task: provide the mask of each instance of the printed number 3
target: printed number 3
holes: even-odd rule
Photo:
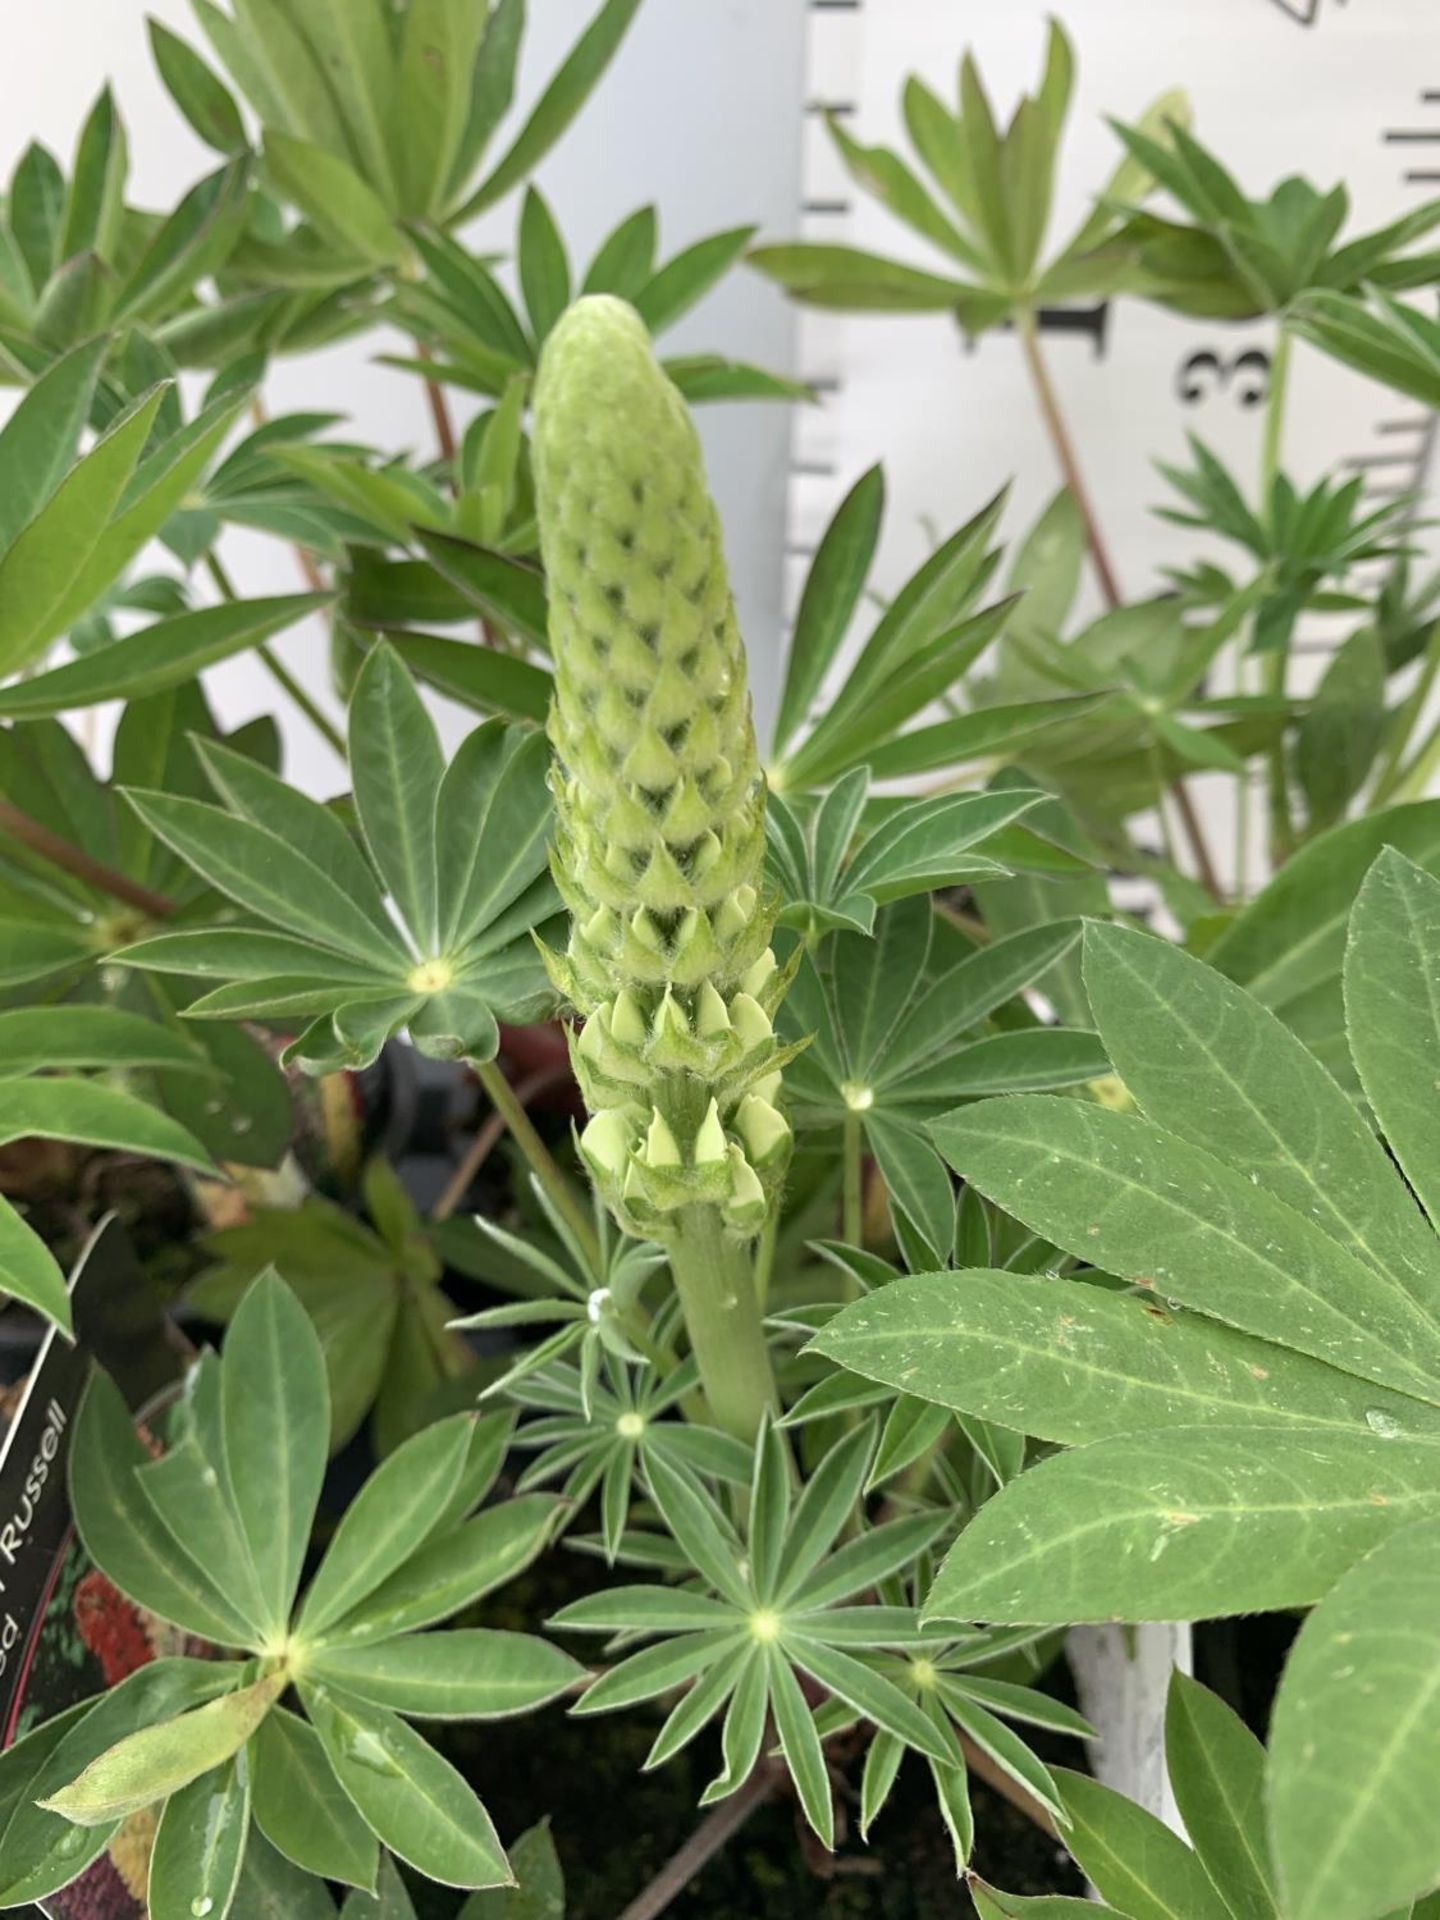
[[[1272,357],[1266,350],[1251,348],[1228,357],[1205,348],[1191,353],[1180,363],[1175,380],[1176,395],[1184,405],[1197,405],[1223,394],[1232,393],[1238,404],[1248,409],[1260,405],[1268,396]]]

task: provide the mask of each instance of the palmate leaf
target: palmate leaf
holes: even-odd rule
[[[1131,1091],[1165,1124],[1018,1101],[991,1110],[991,1150],[963,1114],[940,1124],[960,1166],[1036,1225],[1047,1216],[1077,1257],[1155,1289],[1158,1299],[1119,1298],[1080,1281],[1048,1282],[1027,1300],[1020,1280],[986,1273],[897,1282],[825,1326],[819,1345],[870,1374],[1078,1445],[1026,1472],[983,1507],[944,1562],[928,1606],[936,1617],[1020,1621],[1188,1618],[1319,1603],[1287,1670],[1268,1769],[1273,1859],[1263,1828],[1260,1748],[1216,1701],[1178,1680],[1170,1724],[1173,1775],[1200,1863],[1231,1914],[1262,1920],[1288,1913],[1382,1920],[1435,1880],[1437,1857],[1405,1794],[1431,1770],[1427,1707],[1438,1681],[1425,1587],[1440,1499],[1435,1412],[1440,1382],[1431,1342],[1437,1301],[1430,1227],[1342,1094],[1273,1017],[1231,983],[1145,937],[1101,927],[1087,933],[1086,976],[1097,1015]],[[1359,892],[1346,962],[1352,1050],[1401,1156],[1423,1168],[1437,1018],[1431,992],[1437,883],[1394,851],[1385,853]],[[1097,1853],[1075,1809],[1074,1850],[1103,1893],[1129,1913],[1189,1914],[1189,1855],[1158,1863],[1142,1833],[1131,1847],[1100,1805],[1108,1826]],[[1270,1337],[1261,1345],[1175,1312],[1177,1301]],[[1345,1350],[1346,1328],[1369,1314],[1368,1351]],[[1375,1819],[1391,1822],[1381,1876],[1373,1868]],[[1033,1160],[1019,1143],[1033,1119],[1046,1145]],[[1345,1769],[1330,1766],[1335,1725],[1342,1724]],[[1350,1301],[1327,1327],[1323,1303]],[[1402,1389],[1377,1400],[1371,1379]]]
[[[1046,1624],[1083,1621],[1193,1619],[1314,1604],[1354,1561],[1409,1522],[1440,1515],[1440,1449],[1434,1441],[1296,1429],[1286,1432],[1216,1427],[1165,1431],[1096,1442],[1034,1466],[982,1508],[944,1562],[927,1604],[927,1618]]]
[[[584,1671],[563,1652],[520,1634],[475,1629],[451,1636],[414,1635],[520,1570],[550,1535],[556,1503],[536,1495],[469,1516],[499,1472],[509,1422],[463,1413],[423,1429],[366,1482],[331,1541],[298,1613],[291,1615],[326,1461],[330,1414],[319,1343],[300,1302],[271,1274],[249,1288],[234,1317],[223,1360],[204,1354],[189,1379],[166,1453],[153,1461],[112,1383],[97,1374],[80,1415],[70,1463],[73,1506],[86,1547],[125,1591],[191,1630],[257,1657],[264,1664],[198,1663],[209,1691],[145,1696],[122,1717],[123,1687],[96,1708],[95,1736],[80,1746],[42,1726],[16,1760],[44,1803],[5,1859],[12,1836],[0,1833],[0,1886],[12,1866],[16,1898],[45,1894],[83,1870],[94,1851],[65,1841],[55,1811],[108,1839],[116,1823],[139,1805],[160,1805],[159,1893],[208,1876],[222,1892],[238,1881],[251,1814],[284,1861],[361,1888],[375,1887],[379,1839],[433,1879],[466,1888],[506,1884],[510,1871],[482,1805],[446,1760],[406,1723],[408,1717],[501,1717],[534,1708],[572,1687]],[[203,1789],[238,1821],[201,1831]],[[275,1709],[278,1694],[296,1684],[310,1723]]]
[[[1009,869],[985,847],[1039,803],[1044,796],[1021,789],[952,794],[887,808],[867,832],[860,823],[869,783],[868,769],[857,767],[815,805],[796,812],[780,794],[772,796],[766,812],[770,867],[782,890],[781,923],[818,932],[846,928],[870,932],[878,906],[942,887],[1005,877]],[[1006,852],[1016,845],[1012,834]]]
[[[1140,1117],[1045,1096],[1019,1096],[948,1116],[932,1129],[948,1161],[990,1199],[1075,1257],[1247,1332],[1284,1344],[1366,1380],[1433,1404],[1440,1400],[1440,1328],[1399,1277],[1378,1274],[1312,1222],[1263,1191],[1246,1175]]]
[[[1116,1069],[1150,1119],[1247,1176],[1254,1187],[1293,1208],[1373,1271],[1380,1283],[1408,1292],[1426,1320],[1440,1317],[1440,1245],[1396,1179],[1391,1162],[1355,1108],[1296,1037],[1250,995],[1169,944],[1121,928],[1091,923],[1085,935],[1085,977],[1091,1004]]]
[[[313,1321],[322,1346],[331,1404],[331,1453],[350,1439],[372,1408],[371,1436],[377,1455],[384,1457],[415,1428],[415,1404],[474,1364],[466,1347],[444,1327],[451,1308],[440,1287],[441,1266],[418,1217],[396,1193],[395,1176],[383,1162],[370,1162],[361,1185],[372,1220],[385,1222],[383,1235],[331,1201],[313,1196],[298,1209],[256,1209],[248,1221],[208,1238],[204,1251],[221,1264],[208,1268],[190,1288],[188,1301],[205,1319],[230,1322],[257,1272],[283,1261],[287,1282]],[[497,1438],[507,1416],[493,1416],[481,1429]]]
[[[944,1764],[959,1760],[949,1727],[935,1724],[887,1675],[846,1649],[909,1643],[917,1634],[913,1609],[852,1607],[854,1597],[886,1582],[925,1551],[947,1524],[944,1514],[925,1513],[867,1529],[836,1549],[833,1543],[854,1510],[875,1447],[874,1425],[851,1433],[834,1448],[792,1506],[787,1441],[767,1423],[757,1440],[744,1543],[704,1485],[687,1470],[656,1456],[647,1461],[647,1480],[667,1529],[705,1584],[703,1591],[650,1587],[614,1588],[574,1602],[556,1615],[554,1625],[583,1631],[671,1636],[623,1659],[593,1684],[574,1709],[581,1714],[612,1710],[694,1681],[661,1733],[649,1765],[671,1755],[729,1702],[722,1737],[726,1768],[705,1796],[710,1802],[740,1788],[758,1758],[767,1697],[807,1819],[825,1844],[833,1843],[833,1821],[819,1732],[796,1673],[806,1673],[858,1715],[869,1716],[896,1738]]]
[[[498,1047],[498,1020],[534,1018],[553,998],[529,934],[557,908],[545,867],[549,816],[543,743],[529,733],[482,727],[445,771],[433,725],[387,647],[370,654],[352,704],[350,757],[368,860],[336,816],[248,762],[210,748],[203,762],[226,807],[154,792],[128,795],[145,823],[213,885],[280,933],[220,929],[161,934],[126,950],[127,963],[226,981],[186,1007],[187,1017],[310,1022],[288,1051],[314,1072],[371,1061],[389,1036],[407,1024],[417,1047],[435,1057],[490,1059]],[[386,910],[387,888],[405,925],[403,932]]]
[[[973,1269],[963,1273],[904,1276],[845,1308],[816,1335],[811,1346],[842,1366],[930,1402],[1066,1446],[1180,1427],[1253,1425],[1257,1437],[1298,1427],[1367,1435],[1386,1422],[1440,1440],[1440,1409],[1383,1390],[1275,1343],[1259,1340],[1148,1297],[1120,1294],[1086,1282]]]
[[[872,937],[857,931],[838,932],[820,954],[803,956],[781,1016],[785,1038],[814,1037],[813,1043],[787,1070],[789,1095],[801,1127],[832,1126],[850,1117],[861,1127],[903,1221],[913,1231],[917,1263],[936,1266],[948,1257],[954,1230],[954,1192],[927,1125],[957,1100],[1010,1088],[1074,1085],[1108,1071],[1107,1055],[1094,1035],[1078,1030],[1039,1027],[1027,1012],[1023,1031],[994,1032],[985,1023],[1077,939],[1076,923],[1057,924],[978,951],[937,920],[928,898],[916,897],[881,910]]]

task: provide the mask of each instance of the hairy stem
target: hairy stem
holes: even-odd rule
[[[342,761],[347,758],[344,736],[289,670],[267,642],[260,642],[255,650],[271,676]],[[239,597],[233,582],[213,548],[205,557],[206,569],[223,599],[232,603]]]
[[[1069,429],[1041,349],[1034,311],[1022,308],[1016,314],[1016,325],[1037,405],[1066,487],[1080,515],[1089,554],[1107,609],[1113,612],[1123,604],[1122,592],[1081,469]],[[1223,896],[1216,870],[1201,824],[1183,778],[1177,777],[1170,785],[1202,885],[1219,901]]]
[[[170,917],[176,911],[175,902],[99,861],[79,847],[14,807],[8,800],[0,799],[0,831],[77,879],[157,920]]]
[[[749,1247],[727,1234],[718,1208],[697,1204],[678,1211],[678,1226],[669,1247],[671,1267],[711,1416],[719,1427],[748,1442],[754,1438],[763,1415],[777,1403]]]
[[[842,1239],[850,1246],[863,1247],[864,1236],[863,1179],[863,1130],[858,1114],[847,1111],[843,1125]]]
[[[600,1253],[594,1222],[578,1193],[550,1152],[531,1121],[525,1107],[495,1061],[473,1064],[481,1084],[497,1113],[502,1116],[525,1159],[558,1212],[562,1215],[593,1268],[599,1269]]]

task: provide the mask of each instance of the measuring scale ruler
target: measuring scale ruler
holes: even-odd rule
[[[1296,172],[1325,190],[1343,177],[1352,196],[1350,234],[1381,225],[1440,193],[1440,0],[1070,0],[1059,10],[1079,67],[1049,230],[1052,247],[1069,238],[1121,152],[1104,115],[1133,122],[1159,94],[1179,85],[1190,95],[1196,132],[1256,199]],[[1060,483],[1013,333],[997,329],[969,346],[945,315],[842,315],[800,310],[800,369],[824,404],[796,411],[787,546],[787,597],[793,610],[815,545],[848,486],[876,459],[885,463],[888,504],[874,583],[887,595],[904,582],[934,544],[1011,481],[1004,535],[1013,545]],[[1244,578],[1242,556],[1153,515],[1169,491],[1153,463],[1188,464],[1186,433],[1200,436],[1254,495],[1274,339],[1273,323],[1205,322],[1123,298],[1044,314],[1041,342],[1124,593],[1134,599],[1164,590],[1164,569],[1210,556]],[[802,237],[854,245],[945,272],[948,265],[850,182],[823,122],[832,112],[858,140],[908,148],[899,111],[903,82],[912,71],[952,98],[961,51],[971,47],[1002,124],[1021,89],[1037,85],[1044,51],[1046,0],[808,0]],[[1284,469],[1303,487],[1334,470],[1363,474],[1371,502],[1428,491],[1435,476],[1436,416],[1296,342],[1282,449]],[[1164,1767],[1163,1716],[1171,1666],[1192,1663],[1188,1627],[1077,1629],[1069,1648],[1083,1707],[1102,1735],[1090,1759],[1100,1777],[1179,1826]],[[1291,686],[1308,692],[1355,617],[1310,616],[1297,628]],[[1198,774],[1188,780],[1223,870],[1233,853],[1233,785]],[[1114,891],[1122,907],[1153,906],[1146,886],[1120,881]],[[1103,610],[1088,570],[1080,616]]]
[[[829,111],[857,138],[908,149],[899,108],[904,79],[913,71],[952,98],[961,51],[971,47],[1002,124],[1020,91],[1039,83],[1048,12],[1058,11],[1077,55],[1077,83],[1060,163],[1047,252],[1069,238],[1121,155],[1106,114],[1132,123],[1158,95],[1178,85],[1190,95],[1195,131],[1256,199],[1287,174],[1302,173],[1324,191],[1343,178],[1351,195],[1350,238],[1440,195],[1440,0],[1068,0],[809,0],[801,236],[849,244],[944,272],[955,268],[852,185],[823,123]],[[796,411],[787,537],[788,603],[793,610],[815,544],[849,484],[875,460],[885,463],[888,505],[875,578],[880,592],[894,591],[941,538],[1010,481],[1004,536],[1013,546],[1060,484],[1013,332],[999,328],[968,345],[946,315],[840,315],[801,309],[798,364],[824,404]],[[1042,345],[1125,596],[1139,600],[1165,588],[1163,569],[1210,557],[1245,578],[1240,552],[1158,519],[1152,508],[1172,497],[1154,462],[1189,465],[1186,433],[1198,434],[1255,497],[1274,324],[1191,320],[1130,297],[1043,313]],[[1283,466],[1302,487],[1335,470],[1362,473],[1373,504],[1431,485],[1436,416],[1296,342],[1286,414]],[[1308,693],[1355,617],[1320,615],[1303,620],[1296,634],[1291,688]],[[1189,778],[1223,870],[1233,858],[1232,786],[1201,774]],[[1103,610],[1088,569],[1079,618]],[[1121,887],[1122,905],[1142,905],[1144,892]]]

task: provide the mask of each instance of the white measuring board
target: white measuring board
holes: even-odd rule
[[[1302,173],[1325,191],[1343,177],[1352,197],[1351,233],[1379,225],[1440,192],[1440,0],[964,0],[808,0],[808,65],[801,235],[860,246],[944,271],[940,257],[851,184],[821,119],[834,111],[857,138],[907,149],[900,112],[901,85],[912,71],[952,98],[961,49],[972,47],[999,118],[1007,120],[1019,90],[1038,84],[1048,12],[1059,13],[1077,51],[1078,76],[1049,234],[1055,245],[1072,233],[1121,152],[1104,115],[1133,121],[1157,95],[1179,84],[1191,95],[1195,130],[1257,199],[1288,173]],[[801,310],[800,369],[819,386],[824,406],[797,411],[788,544],[792,609],[815,541],[848,485],[877,458],[887,467],[888,506],[876,577],[881,591],[893,590],[922,559],[934,537],[960,525],[1007,479],[1013,488],[1004,532],[1013,542],[1059,485],[1013,333],[998,329],[968,347],[945,315],[834,315]],[[1157,519],[1150,510],[1169,494],[1153,461],[1187,464],[1186,431],[1198,433],[1253,491],[1273,336],[1271,324],[1196,321],[1129,298],[1045,315],[1042,344],[1127,598],[1162,589],[1161,568],[1197,558],[1196,536]],[[1286,469],[1304,485],[1336,466],[1364,472],[1374,500],[1427,484],[1435,416],[1297,344],[1283,445]],[[1311,619],[1297,634],[1296,684],[1303,689],[1346,626]],[[1221,783],[1196,782],[1202,807],[1221,805]],[[1243,578],[1244,557],[1215,545],[1210,552]]]

